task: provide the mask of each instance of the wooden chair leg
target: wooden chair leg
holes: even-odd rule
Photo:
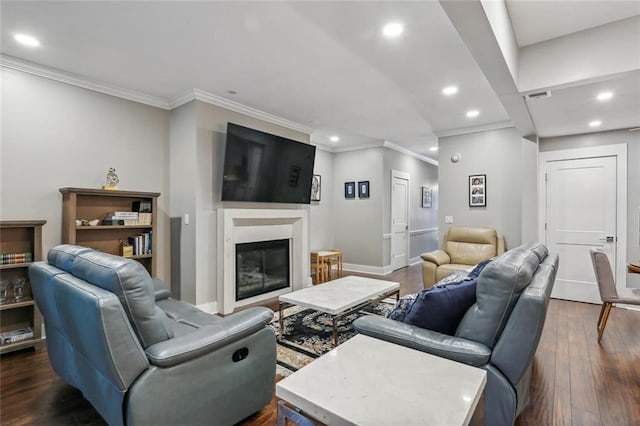
[[[604,312],[605,312],[606,306],[607,305],[606,302],[603,302],[601,306],[601,311],[600,309],[599,317],[597,323],[597,329],[599,330],[600,328]]]
[[[612,303],[610,302],[606,302],[606,308],[603,315],[602,322],[598,330],[599,331],[598,336],[598,343],[600,343],[610,312],[612,307]]]

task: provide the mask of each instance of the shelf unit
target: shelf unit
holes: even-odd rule
[[[28,327],[32,329],[34,336],[30,339],[10,344],[0,345],[0,353],[5,353],[29,347],[39,349],[42,342],[42,317],[34,302],[30,286],[28,282],[28,267],[31,263],[21,263],[17,264],[8,264],[0,265],[0,279],[12,282],[19,278],[27,278],[27,283],[24,290],[24,299],[18,302],[7,302],[0,305],[0,332],[4,332]],[[42,261],[42,226],[47,222],[43,220],[23,221],[0,221],[0,253],[18,253],[31,252],[33,261]],[[9,299],[13,297],[12,291],[8,293]]]
[[[62,242],[89,247],[105,252],[120,255],[120,241],[127,241],[128,237],[135,236],[147,231],[152,231],[152,241],[151,254],[131,257],[141,263],[149,272],[152,276],[156,276],[156,262],[155,257],[158,235],[156,231],[157,219],[157,199],[162,194],[153,192],[144,192],[79,188],[64,187],[59,189],[63,197],[62,226]],[[108,212],[117,211],[132,211],[132,204],[137,201],[143,201],[150,202],[152,206],[152,225],[76,226],[75,220],[103,220]]]

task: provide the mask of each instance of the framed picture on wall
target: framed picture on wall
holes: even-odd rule
[[[318,201],[318,203],[321,199],[321,175],[318,175],[314,174],[312,178],[311,195],[310,200],[313,201]]]
[[[369,198],[370,194],[369,189],[369,181],[359,181],[358,184],[358,197],[361,198]]]
[[[425,208],[431,208],[432,206],[432,193],[431,188],[424,186],[422,186],[422,207]]]
[[[355,198],[355,182],[345,182],[344,190],[345,198]]]
[[[482,174],[483,175],[469,175],[469,207],[486,207],[487,194],[486,191],[486,175]]]

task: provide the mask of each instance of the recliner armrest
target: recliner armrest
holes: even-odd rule
[[[358,319],[352,324],[359,333],[445,358],[477,367],[481,367],[489,362],[491,355],[491,351],[486,345],[466,339],[448,335],[414,326],[379,316],[369,315]]]
[[[427,253],[421,254],[421,258],[426,261],[429,261],[439,266],[443,264],[447,264],[451,263],[450,257],[445,251],[441,250],[437,250]]]
[[[273,311],[263,307],[255,307],[234,314],[224,318],[215,324],[204,326],[191,333],[154,344],[148,347],[145,352],[151,364],[162,367],[168,367],[179,364],[220,348],[254,333],[265,327],[273,319]]]

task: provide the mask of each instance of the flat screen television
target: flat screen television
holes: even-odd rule
[[[225,149],[222,185],[222,201],[241,201],[283,203],[309,204],[315,156],[315,146],[230,123],[228,122]]]

